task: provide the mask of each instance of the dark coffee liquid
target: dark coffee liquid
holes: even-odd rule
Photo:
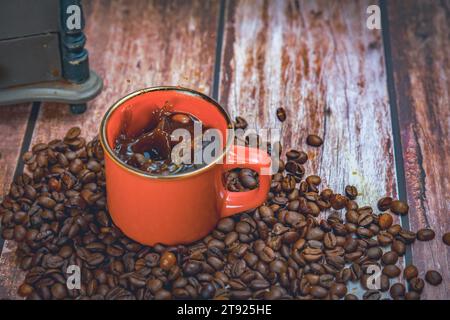
[[[169,111],[169,105],[153,111],[151,119],[149,123],[141,132],[134,136],[130,135],[129,130],[132,120],[132,116],[131,111],[126,110],[125,115],[120,134],[116,140],[115,147],[115,152],[123,162],[143,171],[158,175],[165,175],[176,174],[195,170],[205,165],[203,164],[192,164],[194,161],[194,126],[203,124],[194,116],[186,113]],[[190,132],[191,140],[191,157],[192,163],[185,163],[177,164],[172,161],[171,156],[172,150],[174,146],[181,142],[181,138],[179,141],[171,139],[171,134],[177,129],[184,129]],[[202,142],[202,137],[197,137],[202,148],[206,146]],[[209,128],[202,127],[202,133]]]

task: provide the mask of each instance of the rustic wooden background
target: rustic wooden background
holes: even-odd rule
[[[60,137],[73,125],[81,126],[88,137],[94,136],[103,113],[116,100],[130,91],[153,85],[182,85],[210,94],[221,102],[232,114],[245,116],[255,128],[278,127],[282,129],[285,145],[295,148],[306,148],[311,157],[307,171],[324,177],[324,184],[341,192],[346,184],[354,184],[362,194],[358,200],[374,206],[378,198],[388,195],[409,201],[410,214],[399,222],[413,230],[431,226],[436,232],[436,240],[429,242],[416,242],[402,263],[415,263],[419,268],[421,277],[429,269],[440,270],[445,280],[439,287],[427,286],[423,299],[450,299],[450,249],[441,242],[442,235],[450,230],[450,131],[450,0],[388,0],[379,2],[382,12],[382,30],[370,30],[366,27],[367,7],[375,2],[367,0],[324,1],[221,0],[199,1],[94,0],[84,2],[84,7],[91,67],[103,77],[105,87],[101,95],[91,102],[87,112],[82,115],[71,115],[67,106],[50,103],[39,103],[0,107],[0,196],[6,192],[14,176],[23,166],[19,155],[34,143]],[[16,289],[23,276],[14,263],[14,242],[5,242],[0,260],[0,298],[16,298]],[[304,140],[308,132],[324,136],[324,146],[318,149],[307,149]],[[281,106],[288,111],[288,120],[281,126],[275,117],[275,110]]]

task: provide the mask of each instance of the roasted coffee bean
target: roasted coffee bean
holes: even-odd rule
[[[422,292],[425,285],[425,283],[423,279],[418,277],[414,277],[416,278],[412,278],[409,282],[409,289],[416,292],[420,294]]]
[[[332,208],[336,210],[339,210],[345,207],[348,201],[348,200],[345,196],[338,194],[333,194],[330,200]]]
[[[383,254],[382,250],[378,247],[373,247],[368,249],[366,254],[370,259],[378,261],[382,256]]]
[[[392,243],[393,241],[393,237],[390,233],[386,232],[380,232],[377,236],[377,240],[379,244],[379,245],[383,246],[383,247],[388,245]]]
[[[292,160],[300,164],[302,164],[306,163],[308,159],[308,154],[303,151],[291,150],[286,153],[286,158],[287,156],[288,160]]]
[[[177,260],[175,254],[171,252],[167,251],[161,256],[160,263],[160,267],[164,270],[168,270],[171,268],[176,264]]]
[[[448,232],[444,234],[442,238],[442,241],[448,246],[450,246],[450,232]]]
[[[312,134],[311,134],[307,136],[306,143],[311,146],[318,147],[322,145],[323,144],[323,140],[319,136]]]
[[[65,136],[65,139],[70,140],[76,139],[81,133],[81,129],[78,127],[71,127],[67,132]]]
[[[22,297],[26,297],[30,296],[33,292],[34,291],[33,287],[26,283],[24,283],[19,287],[18,291],[18,294]]]
[[[418,241],[429,241],[434,239],[435,237],[435,232],[431,229],[424,228],[426,229],[422,229],[418,230],[416,236]]]
[[[390,285],[390,281],[389,277],[384,274],[381,274],[380,277],[380,291],[385,292],[388,290],[389,290]]]
[[[394,213],[400,215],[404,215],[408,214],[409,208],[409,207],[405,202],[398,200],[393,200],[390,206],[390,210]]]
[[[371,213],[369,212],[364,212],[360,214],[358,218],[358,225],[361,226],[366,227],[372,223],[373,221],[373,217]]]
[[[248,124],[246,120],[242,117],[239,116],[235,118],[235,128],[237,129],[241,129],[245,130],[248,126]]]
[[[393,222],[393,216],[388,213],[382,213],[378,218],[378,223],[379,227],[383,230],[387,230],[388,229],[392,226]]]
[[[410,291],[405,294],[405,300],[420,300],[420,294],[414,291]]]
[[[345,300],[358,300],[358,297],[356,295],[352,294],[349,294],[345,295],[344,301]]]
[[[56,283],[51,287],[51,293],[54,299],[62,299],[66,298],[67,294],[66,284]]]
[[[309,293],[315,298],[321,299],[325,298],[328,294],[328,290],[320,286],[314,285],[309,289]]]
[[[392,265],[397,263],[398,259],[398,254],[394,251],[391,251],[384,253],[381,259],[383,264],[388,265]]]
[[[418,269],[413,265],[409,265],[404,269],[403,274],[404,278],[409,281],[410,280],[417,277],[418,275]]]
[[[399,276],[401,272],[401,271],[397,266],[390,264],[392,265],[386,265],[383,269],[382,271],[383,273],[384,274],[390,278],[394,278]]]
[[[379,200],[377,204],[378,209],[382,212],[387,211],[389,209],[390,209],[393,199],[390,197],[384,197]]]
[[[337,240],[335,235],[333,233],[329,232],[325,234],[323,240],[324,246],[328,249],[333,249],[335,248],[337,244]]]
[[[367,290],[363,295],[363,300],[380,300],[382,296],[380,291],[376,290]]]
[[[403,256],[405,254],[406,250],[406,246],[403,241],[398,240],[394,240],[392,243],[391,247],[392,251],[395,251],[399,256]]]
[[[202,268],[202,266],[199,262],[193,261],[189,261],[183,265],[183,271],[186,276],[192,276],[200,272]]]
[[[406,244],[410,244],[414,242],[416,238],[416,233],[415,233],[411,231],[405,230],[401,230],[398,234],[398,238],[405,242]]]
[[[347,185],[345,188],[345,193],[348,198],[352,200],[356,199],[358,192],[356,187],[351,185]]]
[[[433,270],[430,270],[426,272],[425,276],[425,280],[430,284],[434,286],[436,286],[442,283],[442,278],[441,274],[437,271]]]
[[[281,107],[279,107],[278,109],[277,107],[276,114],[279,121],[284,122],[286,119],[287,118],[285,109]]]
[[[319,176],[315,175],[311,175],[306,178],[306,182],[310,185],[319,185],[321,182],[321,178]]]
[[[406,290],[404,285],[400,283],[396,283],[392,285],[389,292],[390,292],[391,297],[395,300],[401,299],[404,298]]]

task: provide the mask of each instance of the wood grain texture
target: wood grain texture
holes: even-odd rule
[[[141,88],[159,85],[177,85],[189,87],[208,94],[211,92],[215,59],[216,35],[219,13],[220,1],[153,1],[141,0],[101,1],[83,1],[86,21],[87,48],[90,56],[90,66],[103,78],[104,88],[101,94],[94,100],[88,104],[88,110],[82,115],[72,115],[67,106],[53,103],[42,104],[31,143],[47,142],[55,138],[61,138],[71,126],[80,126],[87,137],[92,138],[97,134],[100,121],[107,108],[120,98],[128,93]],[[14,243],[8,242],[0,260],[0,298],[17,298],[16,293],[18,285],[22,282],[23,274],[14,264]]]
[[[10,185],[13,180],[25,133],[31,110],[31,104],[20,104],[22,105],[0,106],[0,131],[1,135],[0,144],[0,201],[5,194],[9,191]],[[11,285],[11,279],[16,279],[8,276],[13,272],[15,275],[17,269],[14,260],[14,255],[9,253],[16,248],[15,243],[6,241],[1,249],[0,266],[0,298],[11,297],[14,293],[9,290],[16,290],[10,288],[16,288]]]
[[[0,186],[0,199],[9,189],[11,181],[12,182],[24,136],[31,110],[31,104],[20,104],[22,105],[0,106]]]
[[[250,125],[256,128],[281,128],[285,150],[290,148],[305,149],[311,158],[306,167],[306,174],[317,174],[323,177],[322,187],[328,186],[337,192],[343,193],[347,184],[355,185],[359,191],[358,202],[362,205],[370,205],[376,208],[376,201],[384,195],[397,196],[390,116],[383,49],[380,31],[366,29],[366,9],[371,1],[230,1],[227,9],[220,96],[220,100],[228,109],[233,116],[241,115],[250,120]],[[305,140],[309,132],[324,137],[324,145],[320,148],[307,147]],[[277,107],[285,107],[288,119],[281,125],[275,116]]]
[[[450,248],[442,242],[442,235],[450,230],[450,174],[449,170],[450,152],[450,42],[449,34],[450,22],[450,0],[438,1],[404,1],[388,1],[388,9],[393,68],[406,181],[407,196],[410,207],[409,219],[412,230],[429,227],[436,231],[436,240],[428,242],[416,242],[413,247],[413,261],[418,267],[422,276],[430,269],[438,270],[443,276],[444,282],[438,287],[427,286],[424,297],[430,299],[450,299]]]

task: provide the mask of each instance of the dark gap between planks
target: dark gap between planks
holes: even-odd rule
[[[401,139],[399,116],[397,105],[397,94],[394,81],[394,72],[392,64],[392,55],[390,39],[389,20],[387,4],[387,0],[380,0],[379,5],[380,3],[382,26],[382,39],[384,50],[389,100],[391,119],[391,123],[393,139],[394,157],[396,169],[396,177],[398,194],[398,198],[403,201],[407,202],[407,193],[405,173]],[[405,256],[405,266],[412,264],[412,251],[411,246],[407,246],[407,250]],[[400,217],[402,227],[403,227],[409,230],[410,226],[408,214]]]

